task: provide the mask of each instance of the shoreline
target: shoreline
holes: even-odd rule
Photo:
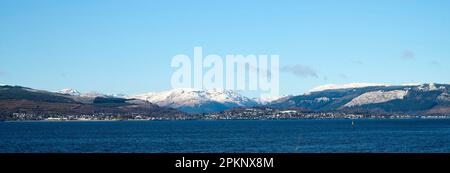
[[[155,121],[188,121],[288,121],[309,120],[319,120],[317,121],[324,120],[350,120],[354,121],[363,120],[446,120],[450,119],[450,117],[446,118],[360,118],[356,119],[344,118],[312,118],[284,119],[196,119],[174,120],[144,120],[146,119],[140,120],[135,119],[137,120],[132,119],[128,120],[14,120],[0,121],[0,123],[3,122],[134,122]]]

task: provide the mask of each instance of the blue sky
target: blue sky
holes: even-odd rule
[[[295,94],[302,93],[318,85],[334,83],[368,82],[393,84],[434,82],[439,83],[449,83],[450,67],[450,1],[432,0],[373,0],[286,1],[188,1],[160,1],[68,0],[64,1],[56,0],[0,0],[0,83],[19,85],[48,90],[59,90],[63,88],[74,88],[84,92],[94,91],[106,93],[119,93],[130,94],[171,89],[170,78],[175,69],[170,67],[171,58],[179,53],[191,55],[195,46],[202,46],[205,54],[276,54],[280,55],[280,68],[287,67],[280,74],[280,94]]]

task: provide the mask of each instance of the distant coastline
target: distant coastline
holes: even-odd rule
[[[450,117],[450,85],[446,84],[433,84],[389,86],[369,86],[346,88],[331,89],[316,91],[306,94],[294,96],[288,96],[266,103],[261,103],[242,96],[232,91],[219,90],[209,91],[196,91],[181,89],[177,89],[158,96],[165,103],[153,99],[151,94],[144,97],[134,98],[104,95],[83,95],[71,90],[65,90],[65,92],[55,92],[39,90],[20,86],[0,86],[0,120],[5,121],[37,120],[58,121],[110,121],[133,120],[252,120],[279,119],[397,119],[426,118],[442,119]],[[232,104],[226,99],[221,102],[217,101],[218,94],[222,98],[235,98]],[[195,95],[203,94],[216,99],[202,99],[204,95]],[[169,98],[163,97],[170,94]],[[187,97],[193,95],[198,97]]]
[[[437,120],[446,119],[450,119],[450,116],[419,116],[415,117],[399,117],[391,118],[393,117],[387,118],[376,117],[366,118],[281,118],[275,119],[277,118],[255,119],[213,119],[209,118],[197,119],[121,119],[99,120],[94,120],[96,119],[90,120],[44,120],[5,120],[0,122],[120,122],[124,121],[131,122],[136,121],[134,122],[151,121],[285,121],[308,120],[405,120],[422,119]]]

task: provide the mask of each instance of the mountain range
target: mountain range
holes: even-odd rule
[[[61,92],[52,92],[19,86],[14,86],[4,85],[0,87],[0,119],[6,119],[16,113],[24,114],[43,115],[74,115],[119,116],[141,115],[162,117],[167,116],[186,116],[186,114],[175,109],[158,106],[149,102],[137,99],[129,99],[99,94],[81,94],[73,90],[64,90]]]
[[[326,85],[317,87],[302,95],[288,96],[277,98],[249,98],[231,90],[217,89],[207,90],[185,89],[173,89],[168,91],[147,93],[128,96],[124,95],[107,95],[99,93],[82,93],[73,89],[65,89],[55,92],[40,90],[20,86],[0,85],[0,115],[6,115],[17,113],[56,114],[113,114],[126,115],[139,114],[151,116],[190,116],[194,114],[200,114],[218,112],[235,108],[258,107],[266,107],[280,109],[298,109],[310,111],[370,112],[383,113],[426,114],[450,114],[450,85],[444,84],[416,84],[394,85],[359,83],[341,85]]]
[[[279,100],[270,103],[270,107],[283,108],[298,108],[316,111],[344,111],[348,112],[355,111],[360,111],[384,113],[395,112],[395,113],[418,114],[450,114],[450,85],[442,84],[409,84],[407,85],[370,85],[359,87],[347,87],[316,90],[305,94]]]
[[[185,89],[175,89],[156,93],[149,93],[132,96],[129,96],[128,98],[145,100],[163,107],[169,107],[178,109],[182,111],[190,113],[194,113],[215,112],[237,107],[249,107],[256,106],[260,104],[257,100],[246,97],[239,94],[230,90],[218,89],[207,90]]]

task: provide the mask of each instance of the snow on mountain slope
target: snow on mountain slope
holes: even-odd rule
[[[319,102],[327,102],[331,100],[330,98],[326,97],[318,97],[320,98],[315,98],[314,101]]]
[[[264,105],[268,104],[272,102],[280,99],[286,97],[290,97],[288,96],[273,96],[271,97],[265,97],[253,98],[253,100],[254,100],[258,103]]]
[[[424,84],[420,85],[416,88],[416,90],[421,91],[430,91],[443,90],[447,89],[443,86],[437,87],[436,84],[432,83],[428,84]]]
[[[180,88],[167,91],[152,93],[141,94],[133,96],[129,96],[128,98],[134,98],[148,101],[152,103],[156,104],[160,106],[166,106],[174,108],[185,107],[193,107],[198,106],[212,102],[215,102],[234,107],[239,106],[250,106],[258,104],[255,101],[230,90],[217,89],[207,90],[199,90],[193,89]]]
[[[129,96],[129,98],[134,98],[148,101],[152,103],[156,104],[160,106],[167,106],[176,108],[182,106],[193,106],[197,104],[200,104],[207,101],[207,100],[204,95],[201,94],[199,90],[189,89],[174,89],[172,90],[160,92],[154,92],[136,95],[134,96]]]
[[[123,94],[119,94],[109,95],[97,92],[92,92],[82,93],[75,89],[68,88],[55,92],[57,93],[66,95],[70,96],[79,97],[87,98],[104,97],[111,97],[122,98],[127,97]]]
[[[205,92],[207,96],[207,98],[209,98],[217,102],[222,103],[229,103],[236,104],[240,106],[248,106],[256,104],[256,102],[255,101],[251,99],[241,95],[235,92],[230,90],[220,89],[214,89],[210,90],[206,90]]]
[[[343,89],[356,88],[360,88],[374,86],[390,86],[386,84],[370,83],[350,83],[348,84],[344,84],[340,85],[334,84],[329,84],[316,87],[308,91],[311,92],[316,92],[328,90]]]
[[[408,91],[404,90],[399,90],[387,91],[387,92],[379,90],[379,91],[368,92],[361,95],[351,100],[351,101],[344,105],[344,107],[351,107],[364,105],[368,104],[381,103],[391,101],[391,100],[402,99],[408,94]]]
[[[440,94],[437,98],[438,101],[445,102],[450,102],[450,94],[448,93],[444,93]]]
[[[76,96],[80,96],[81,94],[80,92],[74,89],[66,88],[67,89],[63,89],[59,91],[56,92],[58,93],[67,95]]]
[[[82,93],[75,89],[66,88],[56,92],[56,93],[66,95],[67,97],[72,99],[78,102],[89,104],[93,103],[94,101],[97,97],[112,98],[124,98],[124,96],[122,95],[108,95],[97,92],[92,92]]]

